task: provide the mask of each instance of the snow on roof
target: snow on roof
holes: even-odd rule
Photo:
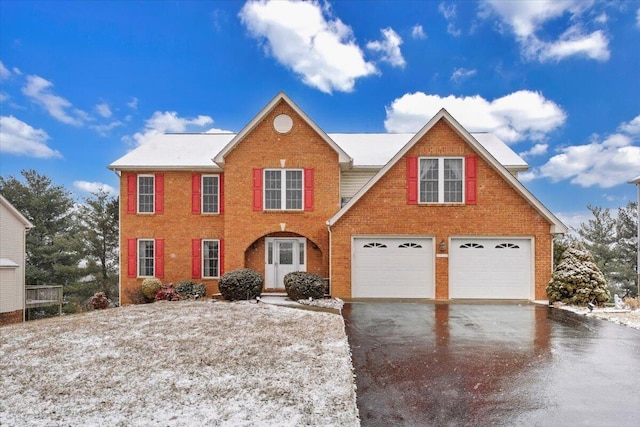
[[[0,258],[0,268],[8,268],[6,267],[14,268],[19,267],[19,265],[9,259],[5,258]]]
[[[384,166],[416,133],[372,133],[366,134],[352,133],[329,133],[328,135],[352,157],[354,166]],[[508,168],[515,168],[526,171],[528,164],[501,140],[491,133],[470,133],[483,147],[503,165]]]
[[[230,142],[236,134],[230,133],[199,133],[197,134],[166,134],[158,135],[148,142],[131,151],[111,164],[109,169],[116,169],[169,168],[173,169],[194,168],[219,168],[211,159]]]
[[[628,182],[630,183],[635,184],[640,184],[640,176],[637,177],[632,180]]]
[[[141,169],[166,168],[177,169],[196,168],[219,169],[212,159],[237,135],[230,133],[221,134],[207,133],[197,134],[167,134],[159,135],[147,143],[140,146],[109,165],[110,169]],[[329,133],[328,136],[353,159],[353,165],[357,167],[373,166],[380,167],[386,164],[415,134],[411,133]],[[489,133],[471,133],[504,167],[525,170],[529,167],[526,162],[497,137]]]

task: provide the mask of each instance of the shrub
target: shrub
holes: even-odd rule
[[[637,310],[640,306],[640,297],[636,298],[629,297],[625,297],[623,300],[623,306],[628,309],[633,310]]]
[[[262,293],[263,279],[261,275],[255,271],[250,269],[239,269],[224,274],[220,279],[218,284],[220,292],[225,299],[230,300],[245,300],[254,299]]]
[[[164,300],[169,301],[176,301],[180,300],[180,295],[176,291],[173,286],[173,284],[166,284],[161,286],[160,290],[158,290],[155,297],[155,301],[160,301]]]
[[[142,291],[145,296],[148,300],[154,300],[157,293],[162,287],[162,283],[159,279],[155,278],[147,278],[143,280],[141,287],[142,287]]]
[[[306,299],[310,298],[315,299],[320,299],[324,297],[325,286],[324,285],[324,280],[319,276],[315,274],[306,272],[292,272],[285,275],[284,280],[285,288],[288,296],[293,300]]]
[[[199,284],[191,280],[186,280],[179,283],[175,288],[176,292],[180,295],[181,299],[196,299],[200,297],[204,297],[206,294],[206,286],[201,283]]]
[[[111,302],[109,300],[106,296],[104,292],[98,292],[92,297],[91,298],[89,304],[92,309],[96,310],[101,309],[105,309],[109,307]]]
[[[546,290],[550,302],[560,301],[565,303],[577,305],[586,305],[590,302],[599,305],[606,303],[611,297],[603,274],[597,266],[591,253],[581,243],[577,242],[572,244],[563,252],[560,262],[554,271]]]

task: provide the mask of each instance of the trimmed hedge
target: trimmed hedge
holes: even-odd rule
[[[313,273],[305,272],[291,272],[284,276],[284,282],[286,291],[289,298],[296,301],[300,299],[320,299],[324,297],[325,286],[323,278]]]
[[[155,298],[157,293],[162,287],[162,282],[157,278],[147,278],[142,281],[141,288],[144,295],[148,300],[153,301]]]
[[[247,268],[236,270],[226,273],[219,279],[218,286],[221,293],[224,299],[232,301],[237,300],[247,300],[254,299],[261,295],[263,284],[263,279],[261,275],[255,271]]]

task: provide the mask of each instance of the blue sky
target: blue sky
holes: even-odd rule
[[[284,91],[326,132],[415,132],[443,106],[470,131],[493,131],[526,159],[532,168],[520,178],[535,195],[570,226],[586,220],[586,204],[617,208],[636,198],[636,189],[626,182],[640,174],[640,1],[439,1],[243,2],[221,1],[108,1],[42,2],[4,0],[0,2],[0,175],[19,175],[21,169],[33,168],[82,197],[101,186],[117,188],[118,178],[105,166],[160,132],[240,131],[277,92]]]

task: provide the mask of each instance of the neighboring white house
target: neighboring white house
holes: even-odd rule
[[[25,293],[25,254],[26,232],[34,226],[6,199],[0,194],[0,325],[24,321]]]

